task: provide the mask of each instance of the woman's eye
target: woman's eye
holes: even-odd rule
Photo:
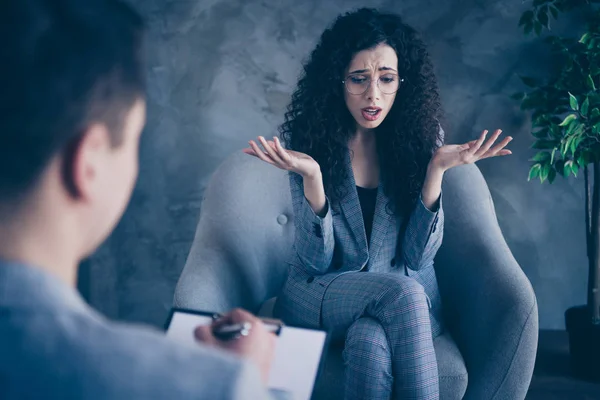
[[[366,78],[362,77],[351,77],[350,79],[352,83],[359,84],[360,84],[366,81]]]

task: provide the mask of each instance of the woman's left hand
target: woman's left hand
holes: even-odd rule
[[[488,133],[487,129],[483,131],[479,139],[460,145],[445,145],[436,150],[430,162],[430,166],[440,170],[445,171],[454,167],[466,164],[474,163],[482,159],[500,156],[510,155],[512,152],[505,148],[512,139],[509,135],[493,147],[492,146],[499,137],[502,132],[499,128],[487,141],[485,140]]]

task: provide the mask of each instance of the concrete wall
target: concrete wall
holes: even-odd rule
[[[287,0],[138,0],[133,2],[148,21],[149,116],[141,151],[141,174],[132,202],[115,233],[91,260],[83,264],[80,287],[93,305],[111,318],[162,325],[170,306],[175,284],[187,256],[199,215],[201,194],[210,174],[227,155],[246,146],[249,139],[274,133],[281,120],[303,60],[308,55],[325,26],[339,13],[365,4],[396,11],[424,34],[436,66],[449,125],[445,127],[450,142],[468,141],[483,129],[500,127],[513,137],[513,156],[499,160],[485,160],[479,164],[492,190],[500,223],[510,247],[534,286],[539,301],[540,321],[542,328],[562,328],[564,309],[584,302],[587,276],[584,241],[583,180],[559,180],[552,186],[527,181],[530,151],[529,119],[508,96],[521,88],[517,73],[539,73],[547,66],[539,41],[524,38],[516,24],[525,6],[520,1],[464,0],[345,1]]]

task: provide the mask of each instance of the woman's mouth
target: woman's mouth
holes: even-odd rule
[[[381,113],[381,108],[375,107],[369,107],[361,109],[363,117],[364,118],[369,121],[374,121],[378,119]]]

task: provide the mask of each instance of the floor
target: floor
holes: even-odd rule
[[[538,352],[534,374],[526,400],[600,400],[600,383],[593,383],[580,380],[571,376],[569,364],[569,350],[567,333],[563,331],[547,331],[541,330],[539,338]]]

